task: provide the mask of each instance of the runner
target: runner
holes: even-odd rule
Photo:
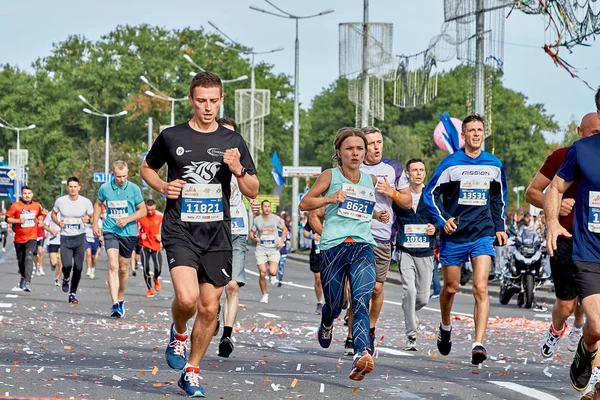
[[[34,254],[34,273],[38,276],[45,275],[43,268],[43,258],[44,248],[46,237],[46,232],[44,228],[44,220],[48,214],[48,210],[42,209],[42,216],[38,217],[36,226],[37,230],[37,238],[36,249],[33,254]]]
[[[285,238],[288,231],[282,218],[275,214],[271,214],[271,202],[264,199],[261,203],[262,214],[254,219],[254,223],[249,235],[249,238],[257,243],[255,253],[259,271],[259,284],[262,294],[261,303],[268,303],[269,296],[267,292],[267,284],[266,279],[268,263],[268,271],[272,284],[276,284],[278,269],[278,263],[280,258],[280,254],[279,250],[285,245]],[[278,230],[282,231],[281,237],[278,236]]]
[[[49,211],[44,221],[44,228],[49,234],[47,247],[47,251],[51,267],[51,270],[55,272],[54,286],[60,286],[59,280],[62,274],[62,264],[59,256],[60,244],[60,228],[52,219],[52,215]],[[58,215],[58,219],[60,220],[62,216]]]
[[[441,228],[424,203],[422,194],[426,175],[425,163],[422,159],[412,158],[406,163],[406,168],[412,200],[412,206],[411,210],[396,209],[398,233],[397,239],[399,272],[403,289],[402,307],[405,321],[407,341],[405,351],[417,351],[418,318],[416,312],[428,304],[433,271],[434,271],[434,256],[433,252],[435,241],[435,234]]]
[[[95,279],[95,272],[98,256],[99,258],[100,239],[94,235],[93,227],[91,223],[89,224],[85,224],[86,240],[86,275],[91,279]],[[100,229],[102,229],[102,219],[99,219],[98,224]]]
[[[290,245],[291,241],[291,236],[288,228],[286,236],[283,236],[283,231],[278,228],[278,236],[283,242],[283,246],[279,249],[280,257],[278,263],[277,283],[277,287],[282,287],[283,278],[285,271],[285,263],[287,259],[288,253],[288,249]]]
[[[63,292],[69,293],[68,303],[78,304],[78,300],[75,295],[77,291],[81,276],[85,254],[85,229],[84,224],[90,222],[93,214],[93,207],[91,201],[85,197],[78,195],[81,188],[78,177],[71,177],[67,179],[67,185],[68,195],[60,197],[56,200],[52,212],[52,220],[61,228],[60,249],[60,253],[62,264],[62,272],[63,276],[62,287]],[[71,280],[71,270],[73,270],[73,275]]]
[[[481,364],[487,357],[487,352],[483,344],[489,315],[488,278],[492,259],[495,255],[494,243],[496,239],[499,245],[505,245],[507,240],[504,223],[505,208],[507,203],[507,193],[504,169],[501,162],[493,155],[482,150],[484,135],[484,119],[478,115],[469,115],[462,123],[462,133],[465,143],[464,149],[456,152],[445,158],[437,168],[424,193],[424,200],[430,211],[444,228],[440,237],[440,260],[443,270],[443,286],[440,297],[441,320],[437,343],[438,350],[443,355],[448,355],[451,350],[451,313],[453,301],[460,281],[461,264],[466,263],[470,258],[473,268],[473,294],[475,301],[474,314],[475,318],[475,338],[472,348],[471,364]]]
[[[323,206],[318,209],[311,211],[303,228],[303,236],[311,241],[311,247],[309,258],[309,267],[314,276],[314,288],[317,302],[314,314],[321,315],[324,302],[323,292],[321,280],[320,267],[320,235],[313,230],[312,225],[319,226],[319,230],[322,231],[322,218],[324,218],[325,210]]]
[[[140,234],[140,238],[142,266],[147,290],[144,297],[153,297],[155,293],[152,287],[152,278],[150,274],[150,261],[151,259],[154,267],[153,279],[155,292],[160,292],[161,286],[159,279],[162,269],[162,256],[161,252],[162,246],[161,231],[163,216],[161,213],[156,212],[156,203],[151,199],[145,200],[146,210],[146,216],[137,221]]]
[[[232,245],[233,252],[232,257],[232,278],[225,288],[226,298],[223,311],[223,316],[224,324],[223,333],[219,343],[218,355],[222,357],[228,358],[235,348],[231,337],[239,306],[239,289],[246,284],[245,266],[247,246],[248,230],[249,223],[247,210],[243,200],[244,195],[240,192],[237,180],[233,175],[231,181],[230,207],[231,219]],[[229,118],[220,118],[216,121],[222,126],[235,132],[237,128],[235,121]],[[260,212],[260,203],[255,199],[248,199],[252,211],[255,216]],[[218,334],[219,322],[214,334]]]
[[[378,128],[370,126],[362,128],[368,144],[366,156],[361,168],[362,172],[373,175],[377,178],[376,193],[376,204],[375,209],[379,211],[387,211],[391,219],[386,223],[382,223],[376,220],[372,222],[371,231],[377,245],[373,250],[376,263],[376,281],[370,305],[370,326],[369,335],[371,355],[375,349],[375,327],[383,306],[384,294],[383,288],[391,262],[393,237],[392,228],[394,221],[392,206],[394,202],[399,208],[410,209],[412,205],[412,198],[402,164],[397,161],[383,158],[383,136]],[[349,332],[347,341],[352,342],[352,317],[351,309],[349,309]],[[351,348],[351,342],[346,344]]]
[[[191,80],[189,100],[194,109],[194,116],[189,122],[166,129],[159,135],[142,165],[141,174],[150,187],[166,195],[168,199],[163,221],[162,240],[166,252],[175,294],[173,305],[173,323],[166,352],[167,362],[172,369],[182,370],[178,384],[188,395],[201,397],[206,393],[200,384],[199,366],[214,333],[219,299],[226,284],[230,281],[232,274],[232,244],[230,210],[231,175],[236,176],[241,194],[251,198],[257,197],[259,184],[250,154],[242,136],[226,128],[219,126],[215,119],[223,99],[221,78],[210,72],[201,72]],[[191,333],[192,341],[189,358],[187,359],[186,343],[188,336],[187,321],[196,314],[196,319]],[[168,166],[168,182],[163,181],[157,172],[166,162]]]
[[[321,261],[320,270],[325,298],[318,335],[319,343],[323,348],[328,348],[332,341],[334,320],[340,315],[344,298],[344,283],[348,276],[351,287],[352,308],[354,312],[353,330],[355,334],[354,341],[354,359],[349,379],[361,381],[374,367],[368,331],[369,321],[369,305],[376,279],[376,267],[372,248],[377,247],[371,232],[371,221],[373,217],[384,223],[388,222],[390,214],[385,210],[381,212],[375,210],[375,193],[376,177],[359,171],[367,150],[367,140],[361,129],[349,128],[341,128],[335,140],[335,157],[338,167],[324,171],[300,202],[300,209],[305,210],[314,210],[325,206],[325,221],[323,230],[319,232],[320,226],[313,226],[314,230],[321,235]]]
[[[0,240],[2,243],[2,252],[6,252],[6,243],[8,235],[9,225],[7,221],[6,223],[6,216],[7,212],[6,209],[2,209],[2,212],[0,216]]]
[[[114,162],[112,170],[114,178],[110,181],[103,184],[98,191],[98,198],[94,204],[93,221],[93,229],[96,237],[104,236],[104,245],[108,259],[108,283],[112,306],[111,311],[111,317],[118,318],[123,318],[125,314],[124,299],[128,278],[128,267],[137,239],[136,221],[146,215],[146,209],[141,190],[137,185],[128,180],[128,166],[123,160]],[[99,223],[102,210],[102,204],[107,205],[106,218],[101,229]]]
[[[21,190],[21,200],[14,203],[10,206],[7,213],[6,222],[13,225],[14,237],[14,243],[20,277],[19,288],[27,292],[31,292],[31,281],[33,269],[33,255],[37,242],[37,218],[42,215],[42,206],[37,202],[32,200],[34,194],[30,187],[24,185]]]
[[[557,255],[561,236],[573,239],[573,249],[572,258],[575,265],[574,275],[578,290],[578,296],[586,318],[583,328],[583,335],[579,342],[570,371],[570,382],[577,391],[584,391],[588,387],[598,347],[600,315],[600,289],[599,282],[600,260],[600,224],[598,220],[600,213],[600,174],[597,168],[596,159],[600,146],[600,135],[595,134],[577,141],[570,147],[561,166],[549,186],[544,197],[544,210],[547,217],[547,235],[548,251],[551,257]],[[574,210],[573,235],[560,225],[559,219],[561,206],[561,198],[572,185],[573,181],[577,181]]]
[[[547,358],[553,356],[558,346],[558,342],[566,331],[567,321],[571,314],[575,313],[575,320],[568,337],[567,347],[569,351],[575,351],[582,335],[582,328],[584,321],[583,309],[577,305],[577,284],[575,280],[575,266],[572,259],[573,242],[571,238],[559,237],[557,241],[557,248],[550,260],[551,273],[553,278],[556,300],[552,309],[552,321],[543,336],[539,344],[542,356]],[[550,184],[561,165],[569,148],[565,147],[554,151],[547,159],[528,187],[525,194],[527,202],[539,208],[543,207],[543,193]],[[563,195],[559,217],[559,222],[569,233],[573,233],[573,210],[578,183],[574,182]],[[600,132],[600,119],[595,112],[585,115],[576,131],[579,137],[584,138]]]

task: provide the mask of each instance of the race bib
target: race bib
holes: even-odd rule
[[[66,232],[64,233],[73,234],[77,234],[81,232],[82,228],[82,222],[81,218],[64,218],[62,222],[64,223],[64,228],[62,229]]]
[[[596,191],[589,191],[589,204],[588,227],[588,231],[595,233],[600,233],[600,192]]]
[[[403,247],[408,248],[429,248],[430,244],[429,237],[426,232],[427,228],[427,224],[410,224],[404,226],[404,240]]]
[[[128,204],[126,200],[121,200],[117,201],[107,201],[107,213],[108,217],[116,220],[128,217],[127,208]]]
[[[374,207],[375,205],[375,196],[373,190],[362,186],[347,184],[342,184],[342,189],[347,195],[346,200],[339,204],[337,214],[344,217],[365,221],[371,221]]]
[[[20,218],[24,218],[25,222],[20,226],[23,228],[30,228],[35,226],[35,224],[36,214],[29,210],[22,210],[20,214]]]
[[[248,234],[248,228],[244,218],[245,208],[235,208],[231,210],[231,227],[233,235],[239,235]]]
[[[3,229],[8,229],[8,223],[6,221],[2,221],[1,223],[0,221],[0,228]]]
[[[220,184],[184,184],[182,190],[182,197],[181,220],[185,222],[211,222],[223,220],[223,210],[222,189]]]
[[[487,204],[489,196],[490,181],[486,179],[464,178],[460,182],[460,188],[458,204],[464,205],[483,206]]]
[[[265,247],[275,247],[275,235],[271,234],[261,234],[260,239],[260,244]]]

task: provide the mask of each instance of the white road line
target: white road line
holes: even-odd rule
[[[415,355],[410,353],[394,349],[378,346],[377,345],[376,349],[379,353],[380,352],[393,355],[402,356],[407,356],[412,357]]]
[[[552,314],[547,313],[545,314],[535,314],[534,317],[537,318],[551,318],[552,316]]]
[[[11,308],[13,305],[13,303],[1,303],[0,301],[0,308]]]
[[[280,318],[280,316],[274,314],[268,313],[256,313],[259,315],[263,316],[267,318]]]
[[[556,397],[548,394],[541,391],[524,386],[516,383],[503,381],[487,381],[489,382],[502,387],[512,390],[529,397],[539,400],[560,400]]]
[[[14,294],[6,294],[6,298],[18,298],[18,295]]]
[[[314,286],[307,286],[299,284],[294,284],[296,283],[283,281],[281,283],[284,285],[288,285],[288,286],[300,288],[305,289],[314,290]],[[245,269],[245,272],[251,275],[258,276],[259,276],[259,273],[256,272],[248,269]]]

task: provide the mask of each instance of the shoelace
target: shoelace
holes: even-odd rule
[[[546,334],[545,341],[546,343],[551,346],[555,346],[559,340],[561,336],[557,336],[552,333],[553,332],[547,331],[546,330]]]
[[[185,354],[186,344],[185,346],[185,341],[179,341],[181,340],[174,339],[170,344],[169,342],[169,346],[174,348],[174,354],[180,356],[184,356]]]
[[[332,328],[328,328],[324,327],[322,336],[323,336],[324,339],[329,339],[331,336]]]
[[[190,385],[196,387],[200,386],[199,378],[200,376],[196,372],[192,371],[188,372],[187,371],[184,379],[190,383]]]

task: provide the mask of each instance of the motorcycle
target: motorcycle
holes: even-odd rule
[[[509,252],[508,259],[502,271],[502,279],[499,296],[500,303],[504,305],[508,304],[512,297],[517,294],[517,305],[520,307],[531,308],[534,303],[535,290],[539,287],[544,284],[549,277],[544,273],[544,261],[546,254],[546,244],[540,237],[535,228],[527,227],[523,227],[512,237],[508,240]]]

